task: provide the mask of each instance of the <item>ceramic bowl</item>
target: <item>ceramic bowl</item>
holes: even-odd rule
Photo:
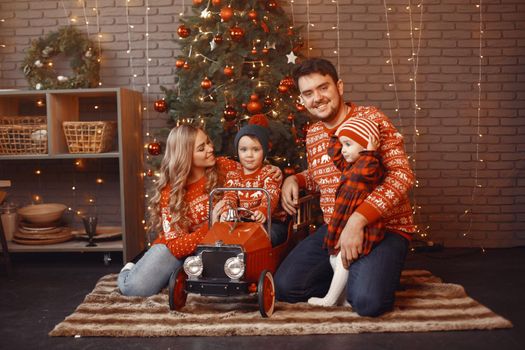
[[[25,220],[31,223],[39,224],[55,222],[55,221],[59,220],[67,207],[63,204],[57,203],[47,203],[41,204],[31,205],[18,209],[18,214]]]

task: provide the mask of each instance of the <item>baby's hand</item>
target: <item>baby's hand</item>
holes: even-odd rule
[[[369,135],[368,140],[368,142],[366,150],[373,151],[377,150],[377,149],[379,146],[379,140],[376,139],[373,135]]]
[[[256,210],[252,216],[252,220],[259,223],[264,223],[266,222],[266,218],[264,214],[261,211],[257,210],[257,212]]]

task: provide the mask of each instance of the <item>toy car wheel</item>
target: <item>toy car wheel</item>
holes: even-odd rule
[[[261,274],[258,283],[258,298],[259,308],[260,312],[263,317],[269,317],[273,314],[275,305],[275,287],[273,277],[270,271],[264,270]]]
[[[177,270],[175,270],[170,277],[168,287],[169,285],[169,304],[170,310],[179,310],[186,305],[187,293],[185,289],[186,281],[187,277],[181,265]]]

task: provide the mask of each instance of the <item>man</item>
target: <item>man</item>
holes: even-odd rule
[[[282,189],[282,206],[290,215],[296,212],[299,188],[321,192],[320,203],[325,223],[314,233],[298,244],[281,264],[275,275],[277,299],[288,302],[305,302],[311,297],[320,297],[325,295],[329,287],[332,273],[328,252],[322,248],[324,237],[334,209],[336,191],[339,184],[340,173],[327,154],[330,138],[338,127],[349,118],[358,117],[370,119],[379,126],[381,146],[379,152],[386,172],[382,181],[350,217],[341,233],[336,249],[340,248],[343,265],[349,269],[346,296],[354,311],[363,316],[378,316],[393,308],[395,291],[398,286],[411,235],[415,232],[411,207],[407,194],[415,181],[404,150],[402,137],[387,117],[375,107],[364,107],[343,102],[343,83],[338,77],[335,67],[327,59],[311,58],[299,65],[294,72],[294,79],[304,105],[317,122],[310,126],[306,139],[308,169],[285,180]],[[381,217],[384,221],[386,228],[384,240],[377,244],[368,255],[362,257],[363,228]]]

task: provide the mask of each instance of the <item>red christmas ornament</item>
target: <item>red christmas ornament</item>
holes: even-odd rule
[[[273,104],[273,100],[269,97],[267,97],[264,101],[265,105],[267,106],[271,106]]]
[[[257,50],[256,47],[253,47],[251,51],[252,54],[255,55],[257,54]]]
[[[304,110],[306,109],[304,105],[300,103],[296,103],[296,109],[300,112],[306,111]]]
[[[226,75],[228,77],[232,77],[234,73],[234,71],[232,67],[228,66],[226,66],[223,70],[224,75]]]
[[[263,21],[261,21],[261,27],[265,33],[269,33],[269,29],[267,24]]]
[[[272,11],[276,9],[277,9],[278,6],[276,1],[274,0],[271,0],[267,1],[265,6],[268,11]]]
[[[263,114],[256,114],[249,118],[248,124],[255,125],[264,126],[262,127],[267,127],[269,126],[269,122],[265,115]]]
[[[193,0],[193,5],[196,6],[200,6],[203,2],[203,0]]]
[[[215,43],[220,44],[223,42],[223,38],[221,34],[217,34],[213,37],[215,38],[213,39]]]
[[[237,111],[232,107],[233,106],[227,105],[223,113],[224,119],[229,122],[230,122],[236,119],[237,115]]]
[[[167,104],[165,100],[163,99],[159,99],[154,102],[154,110],[161,113],[165,112],[167,109]]]
[[[295,84],[293,78],[289,76],[287,76],[280,81],[280,85],[283,85],[289,88],[292,88]]]
[[[191,34],[191,30],[183,24],[179,26],[177,30],[178,35],[182,38],[186,38]]]
[[[212,0],[212,5],[216,6],[220,6],[221,2],[221,0]]]
[[[243,39],[244,35],[244,30],[241,28],[237,26],[235,26],[230,28],[230,36],[232,40],[236,42],[240,42]]]
[[[212,83],[210,79],[206,77],[201,81],[201,88],[206,89],[210,89],[212,87]]]
[[[283,172],[286,177],[287,176],[294,175],[295,173],[295,169],[293,167],[289,166],[288,166],[283,169]]]
[[[189,66],[188,62],[184,62],[183,68],[187,70],[188,69],[190,68],[190,64]]]
[[[255,21],[257,18],[257,12],[253,9],[248,12],[248,18],[253,21]]]
[[[156,142],[153,142],[148,144],[148,153],[155,156],[160,155],[162,150],[161,147],[160,143]]]
[[[295,117],[291,112],[287,117],[288,121],[290,121],[290,122],[294,120],[295,118]]]
[[[278,86],[278,91],[283,94],[288,92],[289,88],[286,86],[281,84],[281,85]]]
[[[177,59],[175,63],[175,66],[178,68],[182,68],[184,65],[185,61],[182,59]]]
[[[220,12],[220,16],[223,21],[226,22],[230,20],[233,17],[234,13],[233,9],[229,6],[225,7],[223,7]]]
[[[266,47],[265,46],[262,50],[263,55],[264,54],[268,54],[269,53],[269,49]]]
[[[247,105],[247,109],[251,114],[255,114],[260,112],[262,109],[262,105],[259,101],[259,98],[257,94],[252,94],[250,97],[250,101]]]
[[[294,35],[293,28],[291,27],[289,27],[287,31],[287,35],[289,36],[293,36]]]
[[[148,169],[146,174],[147,174],[148,177],[152,177],[154,173],[151,169]]]

